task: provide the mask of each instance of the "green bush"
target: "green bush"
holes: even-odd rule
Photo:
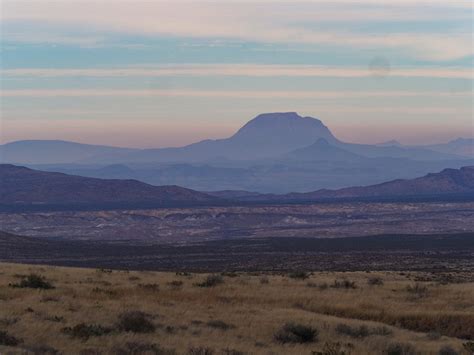
[[[114,330],[109,327],[105,327],[100,325],[94,324],[90,324],[80,323],[73,327],[66,327],[62,329],[62,332],[75,338],[79,338],[85,340],[89,339],[91,337],[97,337],[105,335],[110,333]]]
[[[24,288],[45,289],[54,289],[55,287],[41,275],[35,274],[34,275],[33,273],[26,276],[23,276],[23,279],[18,283],[9,285],[10,287],[19,288]]]
[[[6,331],[0,331],[0,345],[9,346],[15,346],[19,345],[21,341],[13,336],[8,334]]]
[[[116,345],[113,349],[112,354],[117,355],[138,355],[142,354],[159,355],[175,355],[176,351],[171,349],[167,349],[163,348],[156,344],[144,342],[138,342],[128,342],[123,345]]]
[[[369,329],[366,325],[362,325],[358,327],[353,327],[342,323],[337,325],[335,329],[337,333],[345,335],[356,338],[362,338],[366,337],[370,335]]]
[[[370,285],[376,285],[380,286],[384,284],[382,278],[378,277],[372,277],[368,279],[367,282]]]
[[[319,333],[317,329],[310,326],[299,324],[291,323],[287,323],[275,333],[274,338],[277,342],[284,343],[306,343],[313,342],[317,341],[318,333]]]
[[[310,274],[308,272],[302,271],[294,271],[290,273],[289,272],[288,277],[295,279],[305,280],[305,279],[309,278]]]
[[[337,288],[352,289],[356,289],[357,287],[354,281],[347,280],[343,279],[345,280],[335,280],[333,284],[330,286],[333,288]]]
[[[213,355],[214,353],[214,352],[211,348],[205,347],[192,347],[188,349],[188,355]]]
[[[389,355],[415,355],[418,353],[417,352],[414,347],[410,344],[406,343],[392,343],[387,346],[387,347],[384,352],[384,354]]]
[[[155,331],[155,326],[150,320],[150,315],[140,311],[131,311],[123,313],[119,316],[118,327],[121,331],[139,333],[150,333]]]
[[[194,284],[199,287],[213,287],[218,285],[224,283],[224,281],[221,275],[213,274],[209,275],[208,275],[204,281],[199,283]]]
[[[451,347],[446,345],[446,346],[441,347],[438,353],[440,355],[459,355],[459,353]]]
[[[235,326],[231,324],[229,324],[221,320],[212,320],[206,323],[209,327],[223,330],[227,330],[230,329],[235,328]]]

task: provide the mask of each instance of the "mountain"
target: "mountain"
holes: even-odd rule
[[[281,193],[315,191],[323,188],[336,189],[351,186],[371,185],[394,179],[409,179],[446,168],[457,168],[474,164],[474,157],[456,155],[468,147],[470,140],[459,140],[449,143],[449,147],[413,146],[402,146],[393,142],[377,145],[349,143],[338,140],[322,122],[315,118],[301,116],[294,112],[263,113],[252,119],[229,138],[203,141],[177,148],[145,149],[134,149],[82,144],[62,141],[19,141],[0,146],[0,160],[13,164],[27,166],[34,169],[98,178],[119,179],[134,179],[153,185],[177,185],[199,191],[220,190],[242,190],[266,193]]]
[[[419,178],[411,179],[399,179],[375,185],[360,187],[352,187],[335,190],[322,190],[310,193],[296,194],[285,195],[289,198],[293,196],[299,198],[311,199],[324,198],[350,198],[383,197],[390,197],[436,195],[474,193],[474,166],[468,166],[457,169],[445,169],[438,173],[431,173]]]
[[[425,146],[425,148],[438,152],[445,153],[454,154],[462,156],[470,157],[474,157],[474,138],[459,138],[443,144],[438,144]]]
[[[452,195],[461,196],[469,194],[474,196],[474,166],[468,166],[458,169],[445,169],[438,173],[430,173],[422,177],[411,179],[399,179],[379,184],[367,186],[351,187],[334,190],[323,189],[312,192],[302,193],[291,193],[282,195],[270,194],[256,194],[252,192],[238,191],[225,191],[209,192],[209,194],[225,199],[234,199],[244,201],[264,202],[279,201],[312,201],[338,199],[343,199],[392,198],[434,196]]]
[[[31,164],[43,164],[66,163],[71,163],[83,161],[103,154],[120,154],[133,152],[135,149],[125,148],[121,148],[99,145],[92,145],[56,140],[23,140],[0,145],[0,161],[4,163]]]
[[[310,145],[320,138],[323,138],[330,142],[336,142],[337,140],[326,126],[320,120],[309,117],[303,117],[294,112],[268,113],[258,115],[246,124],[230,137],[225,139],[207,140],[181,147],[173,148],[147,149],[118,155],[106,155],[88,160],[88,162],[135,162],[201,162],[221,158],[236,160],[258,159],[275,157],[295,149]]]
[[[396,140],[390,140],[388,141],[376,144],[378,146],[402,146],[402,144]]]
[[[336,146],[348,151],[365,157],[372,158],[386,157],[395,158],[407,158],[415,160],[423,160],[427,161],[432,160],[442,160],[463,159],[463,157],[455,154],[434,151],[423,147],[410,147],[391,145],[381,145],[359,144],[354,143],[336,142]]]
[[[327,141],[331,146],[339,148],[353,154],[370,158],[384,157],[399,158],[407,158],[417,160],[443,160],[464,159],[456,153],[465,149],[456,150],[442,149],[434,150],[429,147],[405,147],[395,143],[378,145],[348,143],[338,140],[324,124],[316,118],[299,116],[296,112],[277,112],[260,114],[248,122],[229,138],[213,140],[206,140],[178,148],[136,149],[83,144],[61,141],[41,141],[37,140],[21,141],[0,145],[0,157],[3,163],[22,164],[62,164],[66,163],[85,164],[100,164],[105,165],[139,163],[192,163],[225,160],[235,161],[267,159],[273,159],[298,149],[306,147],[311,151],[319,147],[309,147],[320,139]],[[332,160],[329,155],[325,160]],[[321,151],[320,157],[324,158]]]
[[[149,204],[164,205],[205,203],[216,202],[216,198],[203,193],[176,186],[153,186],[134,180],[120,180],[91,178],[34,170],[24,167],[6,164],[0,164],[0,205],[14,205],[18,206],[33,205],[93,205],[100,204]]]
[[[244,191],[223,191],[204,193],[176,186],[153,186],[134,180],[99,179],[34,170],[24,167],[6,164],[0,164],[0,210],[18,210],[58,208],[73,209],[164,207],[218,204],[243,201],[268,203],[275,202],[295,202],[346,199],[391,198],[453,195],[460,196],[474,196],[474,165],[457,169],[445,169],[439,173],[432,173],[420,178],[408,180],[399,179],[379,184],[361,187],[352,187],[335,190],[324,189],[305,193],[291,193],[282,195],[257,193]]]
[[[321,138],[313,144],[306,147],[297,149],[290,152],[284,157],[291,159],[309,161],[340,161],[353,160],[362,158],[361,156],[351,152],[338,147],[331,145],[325,138]]]

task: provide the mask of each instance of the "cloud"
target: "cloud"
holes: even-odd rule
[[[171,65],[160,65],[148,67],[102,68],[79,69],[75,68],[64,69],[34,68],[9,69],[1,70],[1,75],[5,78],[25,77],[32,78],[81,77],[141,77],[182,76],[238,76],[261,77],[328,77],[357,78],[370,77],[375,74],[368,68],[350,67],[299,65],[277,65],[255,64],[175,64]],[[390,68],[386,75],[394,77],[427,78],[440,78],[473,79],[473,73],[470,68],[441,68],[437,67],[407,68]]]
[[[249,90],[245,91],[241,90],[154,90],[127,90],[105,89],[13,89],[9,90],[1,90],[0,97],[29,97],[48,98],[71,97],[208,97],[231,98],[292,98],[296,99],[300,98],[329,99],[339,98],[382,97],[419,97],[423,96],[434,97],[467,97],[472,96],[472,92],[460,92],[452,93],[417,91],[333,91],[271,91],[265,90],[257,91]]]
[[[443,2],[439,1],[330,1],[298,1],[292,2],[248,1],[217,2],[197,1],[162,1],[148,2],[126,1],[64,1],[51,2],[14,0],[4,2],[3,19],[7,21],[44,22],[61,26],[74,26],[81,29],[143,35],[156,35],[252,41],[267,43],[293,43],[372,50],[398,50],[420,59],[440,61],[462,58],[473,54],[470,26],[472,19],[470,3],[462,1]],[[432,33],[406,32],[401,25],[396,33],[386,31],[382,25],[379,32],[359,32],[350,27],[370,23],[386,23],[392,21],[420,21],[447,20],[464,23],[465,29],[448,33]],[[324,29],[315,28],[315,24],[324,25]]]

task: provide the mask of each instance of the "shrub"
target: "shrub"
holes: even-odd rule
[[[213,287],[218,285],[224,283],[224,281],[221,275],[213,274],[209,275],[208,275],[204,281],[200,283],[196,283],[195,285],[199,287]]]
[[[325,282],[320,284],[319,284],[318,288],[321,290],[325,290],[329,288],[329,285]]]
[[[6,331],[0,331],[0,345],[9,346],[15,346],[19,345],[21,341],[13,336],[8,334]]]
[[[162,348],[159,345],[151,343],[128,342],[123,345],[119,346],[118,345],[114,347],[112,353],[115,355],[138,355],[142,354],[159,355],[172,355],[176,354],[175,350]]]
[[[387,347],[384,352],[384,354],[389,355],[413,355],[417,354],[416,350],[415,349],[411,344],[405,343],[392,343],[387,346]]]
[[[470,353],[474,353],[474,342],[470,341],[469,341],[465,343],[463,343],[463,347],[466,351]]]
[[[79,338],[85,340],[89,339],[91,337],[96,337],[105,335],[111,333],[113,329],[109,327],[105,327],[100,325],[94,324],[89,324],[81,323],[71,327],[66,327],[62,329],[62,332],[75,338]]]
[[[430,331],[432,332],[427,333],[427,338],[430,340],[437,340],[441,338],[441,334],[440,333],[435,331]]]
[[[39,345],[41,346],[27,347],[28,353],[31,353],[35,355],[57,355],[61,354],[59,351],[54,348],[47,345]]]
[[[93,293],[102,294],[106,295],[110,297],[114,297],[118,295],[118,292],[114,290],[109,289],[105,289],[97,287],[96,287],[92,289],[92,291]]]
[[[329,289],[329,286],[326,282],[318,284],[313,282],[308,282],[306,285],[306,287],[315,288],[317,288],[322,291],[327,289],[328,287]]]
[[[308,278],[309,278],[310,274],[304,271],[294,271],[289,274],[288,277],[295,279],[299,279],[304,280]]]
[[[192,347],[188,349],[188,355],[213,355],[214,353],[214,352],[211,348],[205,347]]]
[[[379,327],[375,328],[368,328],[367,326],[363,325],[357,327],[353,327],[349,325],[341,323],[337,325],[335,329],[337,333],[345,335],[356,338],[363,338],[371,335],[375,335],[386,336],[392,334],[392,331],[388,328],[384,326]]]
[[[459,353],[451,347],[446,345],[441,348],[440,349],[438,353],[440,355],[458,355]]]
[[[183,281],[177,280],[172,280],[174,281],[168,282],[168,285],[173,288],[179,288],[183,286]]]
[[[241,351],[233,349],[232,349],[227,348],[222,350],[222,355],[245,355],[245,353]]]
[[[330,286],[333,288],[340,288],[349,289],[353,289],[357,288],[356,285],[354,281],[346,280],[335,280],[333,284]]]
[[[9,285],[10,287],[19,288],[24,288],[45,289],[54,289],[55,287],[41,275],[36,274],[32,274],[25,276],[23,276],[23,279],[18,283]]]
[[[373,335],[387,336],[392,334],[392,330],[384,326],[379,326],[381,327],[377,327],[370,330],[370,333]]]
[[[361,338],[369,336],[370,334],[368,327],[364,325],[362,325],[358,327],[352,327],[348,325],[342,323],[337,325],[335,329],[337,333],[347,335],[351,337],[357,338]]]
[[[339,342],[326,342],[323,347],[322,351],[314,351],[313,350],[312,355],[348,355],[351,353],[351,349],[354,346],[350,343],[344,346]]]
[[[110,274],[114,271],[110,269],[100,268],[101,269],[97,269],[98,274],[99,273],[103,273]]]
[[[224,276],[232,278],[240,276],[235,272],[222,272],[221,275]]]
[[[313,342],[317,341],[318,334],[318,330],[310,326],[299,324],[291,323],[287,323],[275,333],[274,338],[277,342],[284,343],[304,343]]]
[[[426,286],[419,284],[421,283],[416,283],[413,285],[409,285],[406,287],[406,291],[411,294],[416,298],[420,298],[427,295],[428,291],[428,289]]]
[[[64,322],[64,320],[65,320],[63,316],[59,316],[56,315],[52,316],[45,316],[44,319],[48,321],[55,322]]]
[[[235,326],[231,324],[225,323],[224,321],[220,320],[212,320],[206,323],[209,327],[223,330],[227,330],[230,329],[235,328]]]
[[[269,284],[269,278],[265,276],[264,276],[260,278],[260,284]]]
[[[372,277],[367,280],[367,281],[369,285],[383,285],[384,283],[382,279],[383,278],[377,277]]]
[[[131,311],[123,313],[119,316],[118,327],[122,331],[138,333],[149,333],[155,331],[155,326],[150,320],[150,315],[140,311]]]
[[[176,272],[176,274],[175,272],[176,276],[180,276],[191,277],[192,275],[191,273],[187,272]]]
[[[138,287],[142,289],[147,291],[154,292],[159,290],[159,284],[153,283],[148,283],[144,284],[140,283],[139,285],[138,283]]]

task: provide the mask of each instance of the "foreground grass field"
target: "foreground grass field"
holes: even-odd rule
[[[471,274],[363,272],[338,273],[332,272],[277,274],[244,273],[208,274],[137,272],[68,268],[11,264],[0,264],[0,353],[65,354],[191,354],[195,355],[224,354],[323,354],[327,355],[350,354],[470,354],[474,352],[474,283]]]

